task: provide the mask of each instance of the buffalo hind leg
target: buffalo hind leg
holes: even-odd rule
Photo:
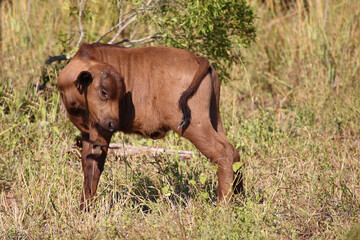
[[[217,172],[218,180],[218,201],[227,203],[231,201],[233,191],[234,193],[243,191],[241,172],[237,172],[234,182],[234,177],[233,164],[240,161],[239,154],[226,137],[222,127],[220,127],[216,132],[209,121],[203,121],[206,123],[191,124],[185,132],[183,136],[192,142],[199,150],[203,154],[210,159],[210,161],[218,166]],[[220,120],[219,124],[221,124]]]
[[[92,202],[96,193],[97,188],[100,176],[104,168],[105,161],[107,153],[107,147],[94,146],[93,142],[99,143],[108,146],[111,138],[111,135],[103,137],[104,136],[99,136],[96,129],[90,129],[90,134],[82,134],[83,141],[82,142],[83,147],[82,152],[82,167],[84,175],[84,180],[82,194],[81,192],[80,210],[84,210],[89,211]]]

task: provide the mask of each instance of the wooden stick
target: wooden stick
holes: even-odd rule
[[[125,144],[125,145],[121,144],[111,143],[109,147],[108,154],[109,154],[122,157],[126,156],[143,157],[160,157],[166,155],[175,155],[177,154],[179,159],[182,160],[187,160],[193,158],[195,154],[193,151],[178,150],[161,148],[156,148],[141,146],[134,146]]]

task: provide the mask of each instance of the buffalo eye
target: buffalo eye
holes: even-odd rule
[[[108,100],[109,98],[108,92],[104,89],[100,89],[100,94],[102,99],[104,100]]]

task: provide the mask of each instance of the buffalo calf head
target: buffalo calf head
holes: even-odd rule
[[[75,85],[79,93],[85,97],[85,102],[89,117],[89,122],[94,126],[101,127],[103,130],[111,132],[118,130],[120,121],[119,117],[119,103],[125,94],[124,78],[114,69],[108,65],[102,64],[95,64],[86,71],[83,71],[79,73],[75,82]]]

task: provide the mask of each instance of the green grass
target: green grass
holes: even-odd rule
[[[310,1],[309,11],[303,11],[301,1],[290,11],[269,8],[257,1],[250,1],[258,16],[257,23],[258,39],[249,49],[243,49],[244,63],[231,69],[233,80],[222,84],[221,109],[227,136],[240,153],[245,180],[246,197],[237,196],[230,206],[216,206],[216,189],[217,181],[214,167],[202,155],[183,163],[172,156],[136,159],[130,156],[123,158],[109,156],[100,181],[95,209],[90,213],[79,212],[78,208],[83,176],[78,152],[73,148],[77,131],[68,120],[56,89],[56,76],[63,65],[54,64],[48,68],[49,74],[48,90],[36,93],[32,86],[40,80],[44,60],[49,56],[67,51],[76,44],[77,17],[68,17],[68,6],[60,1],[31,1],[30,8],[27,0],[1,3],[1,24],[2,28],[0,82],[0,239],[7,239],[125,239],[359,239],[360,179],[359,151],[360,147],[360,47],[360,2],[354,0]],[[197,151],[189,142],[171,133],[164,139],[156,141],[117,133],[112,142]],[[112,24],[102,15],[85,20],[90,33],[103,32]],[[62,34],[73,38],[64,49],[60,40],[65,38]],[[89,40],[97,38],[90,34]],[[96,21],[105,23],[96,26]]]

